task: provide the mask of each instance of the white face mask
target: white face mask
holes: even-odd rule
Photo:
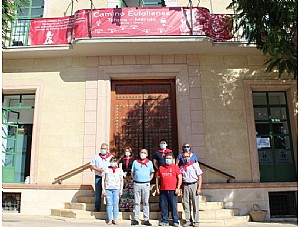
[[[146,154],[142,153],[141,152],[140,157],[142,159],[144,159],[148,156]]]
[[[168,144],[163,143],[161,144],[160,145],[161,150],[162,149],[166,149],[167,145]]]
[[[166,159],[166,165],[171,165],[172,163],[172,159]]]
[[[101,149],[100,152],[102,155],[106,155],[107,152],[106,149]]]
[[[117,163],[113,162],[109,164],[111,165],[109,166],[113,167],[117,166]]]
[[[126,151],[125,154],[126,157],[128,157],[132,154],[128,151]]]

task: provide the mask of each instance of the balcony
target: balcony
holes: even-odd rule
[[[175,7],[135,8],[111,8],[95,10],[79,10],[72,16],[68,16],[57,18],[41,18],[30,20],[17,20],[14,24],[11,36],[11,41],[7,43],[7,49],[4,49],[4,58],[21,58],[25,57],[34,51],[34,57],[51,57],[115,55],[125,55],[180,54],[231,54],[239,54],[247,49],[246,54],[249,52],[257,53],[256,49],[246,45],[246,40],[242,39],[240,33],[231,34],[231,30],[234,23],[231,20],[231,15],[211,14],[208,9],[196,7],[191,8]]]

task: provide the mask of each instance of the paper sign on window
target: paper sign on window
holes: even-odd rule
[[[270,138],[256,138],[257,146],[258,149],[265,148],[269,148],[270,146]]]

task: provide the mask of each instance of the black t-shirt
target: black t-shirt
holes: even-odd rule
[[[174,152],[173,154],[172,150],[168,149],[167,148],[165,152],[163,152],[160,150],[156,151],[154,154],[153,159],[157,160],[157,162],[158,168],[163,165],[165,165],[166,155],[167,153],[171,153],[171,154],[174,159]]]
[[[128,174],[125,175],[130,176],[132,165],[135,159],[132,157],[129,159],[128,167],[126,167],[126,159],[122,158],[120,162],[121,164],[122,162],[122,170]]]

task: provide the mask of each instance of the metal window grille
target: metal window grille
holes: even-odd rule
[[[3,212],[9,212],[20,213],[21,201],[21,193],[7,193],[3,192],[2,195],[2,208]]]
[[[43,17],[44,5],[44,0],[29,0],[28,5],[20,7],[18,11],[17,12],[17,18],[11,25],[11,40],[9,40],[9,46],[27,46],[28,44],[28,40],[30,28],[30,19],[37,18],[41,18]]]
[[[288,192],[269,192],[269,196],[270,214],[271,218],[290,218],[297,217],[297,206],[296,193],[295,191],[292,191]]]

